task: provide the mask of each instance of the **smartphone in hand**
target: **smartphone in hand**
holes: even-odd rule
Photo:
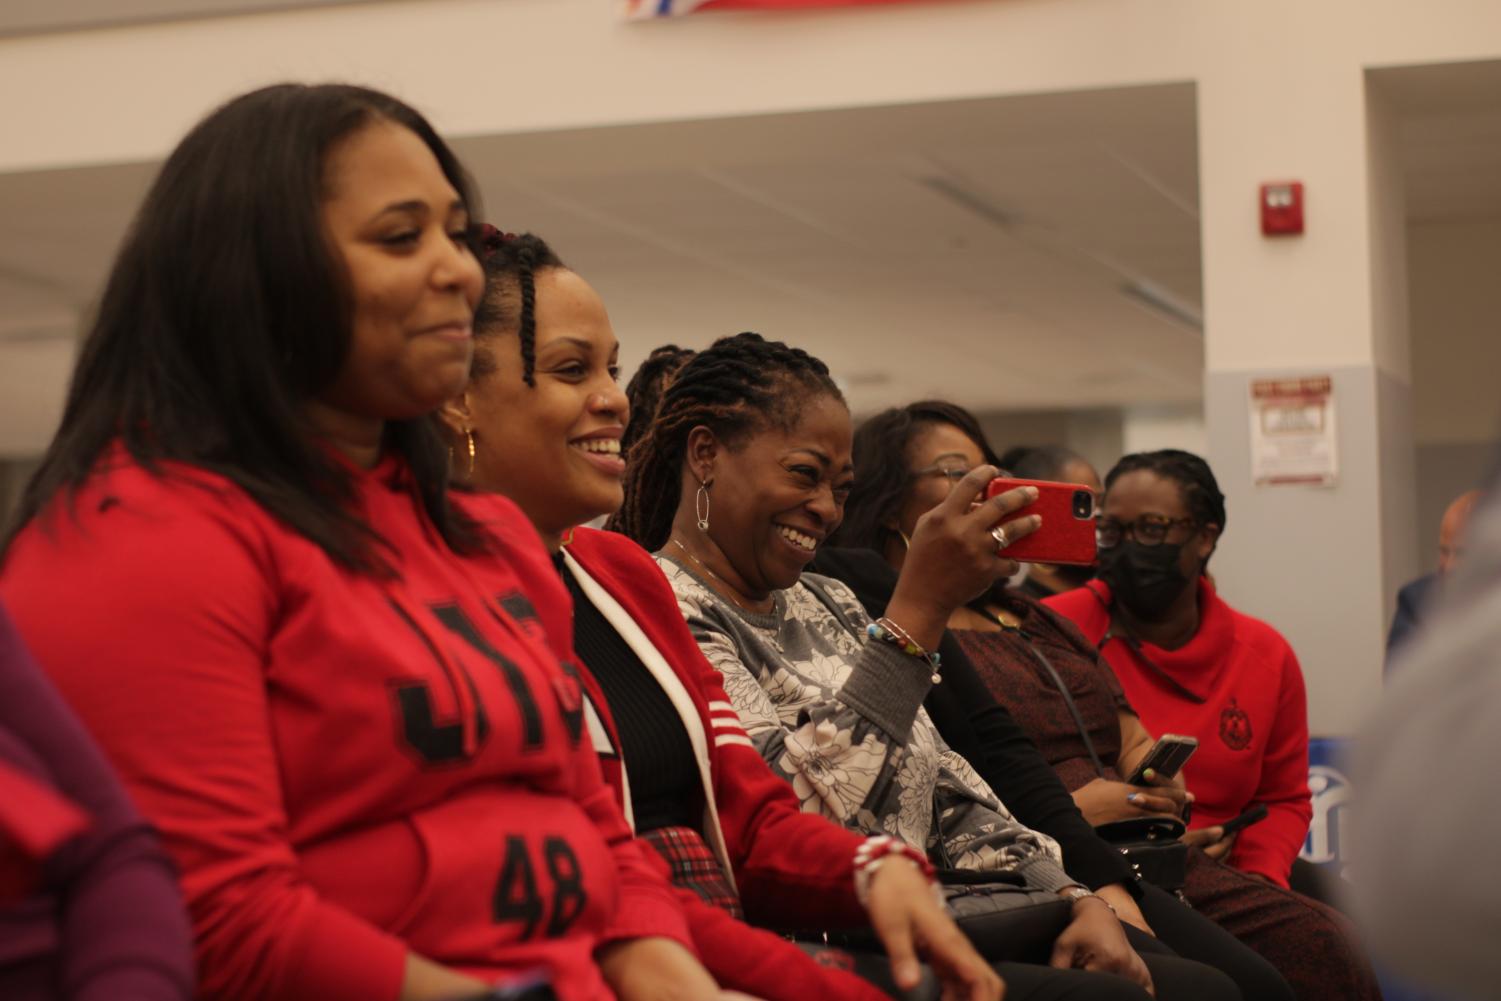
[[[1268,806],[1263,803],[1255,803],[1242,813],[1221,825],[1223,832],[1222,837],[1227,838],[1242,829],[1265,819],[1268,814]]]
[[[1007,558],[1027,562],[1058,564],[1093,565],[1096,561],[1094,493],[1085,485],[997,477],[987,486],[987,498],[1024,486],[1036,487],[1039,495],[1036,501],[1006,516],[999,525],[1033,514],[1042,516],[1042,524],[1037,531],[1010,544],[1002,553]]]
[[[1150,768],[1158,777],[1170,779],[1176,776],[1197,749],[1200,743],[1196,737],[1174,734],[1163,734],[1126,781],[1133,785],[1147,785],[1144,772]]]

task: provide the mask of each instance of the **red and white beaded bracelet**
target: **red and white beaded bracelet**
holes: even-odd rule
[[[934,867],[925,854],[901,840],[887,835],[871,836],[863,841],[855,853],[853,871],[855,892],[858,900],[862,906],[868,906],[870,884],[876,870],[887,860],[894,857],[904,857],[916,864],[926,879],[936,887]]]

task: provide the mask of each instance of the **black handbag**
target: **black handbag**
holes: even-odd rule
[[[1150,816],[1125,819],[1095,826],[1094,832],[1124,856],[1137,876],[1169,892],[1180,892],[1186,880],[1188,846],[1181,839],[1187,827],[1179,818]],[[1098,776],[1105,778],[1105,769],[1095,749],[1087,727],[1067,686],[1046,656],[1027,640],[1026,649],[1044,669],[1064,699]]]
[[[1054,944],[1073,919],[1073,902],[1050,891],[1030,889],[1017,882],[1000,881],[1008,874],[975,870],[939,869],[937,875],[947,906],[957,925],[984,958],[992,962],[1004,961],[1045,964],[1049,961]]]
[[[935,874],[950,914],[978,952],[990,962],[1048,963],[1055,942],[1072,920],[1073,902],[1049,891],[1029,888],[1018,878],[1004,872],[939,868]],[[802,942],[810,941],[857,952],[880,952],[884,949],[871,927],[867,926],[818,932],[797,932],[791,937]]]

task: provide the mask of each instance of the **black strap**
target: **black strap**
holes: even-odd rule
[[[1103,648],[1112,640],[1118,640],[1124,643],[1147,668],[1163,682],[1184,698],[1196,704],[1204,704],[1208,701],[1206,697],[1200,695],[1189,689],[1170,675],[1147,654],[1138,639],[1126,632],[1115,633],[1113,625],[1104,635],[1097,646],[1097,650],[1103,657]]]
[[[1097,773],[1101,778],[1105,778],[1105,769],[1095,749],[1087,727],[1069,690],[1047,657],[1029,642],[1027,645],[1028,651],[1038,663],[1042,665],[1060,692],[1080,733],[1082,740]]]
[[[1030,656],[1043,667],[1062,696],[1079,732],[1085,747],[1098,775],[1102,778],[1106,777],[1104,767],[1095,749],[1086,724],[1069,690],[1049,660],[1031,641],[1030,635],[1023,629],[1008,625],[987,609],[982,607],[970,606],[972,610],[992,621],[1006,631],[1013,631],[1019,633]]]

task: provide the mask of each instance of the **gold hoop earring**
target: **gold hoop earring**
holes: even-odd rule
[[[896,529],[897,533],[903,542],[905,550],[910,550],[911,540],[906,534],[899,529]]]
[[[474,478],[476,463],[476,449],[475,438],[473,430],[466,428],[465,431],[468,459],[467,477],[471,482]]]
[[[697,519],[697,526],[701,532],[707,532],[709,528],[710,500],[708,490],[711,481],[701,481],[695,496],[695,512]]]

